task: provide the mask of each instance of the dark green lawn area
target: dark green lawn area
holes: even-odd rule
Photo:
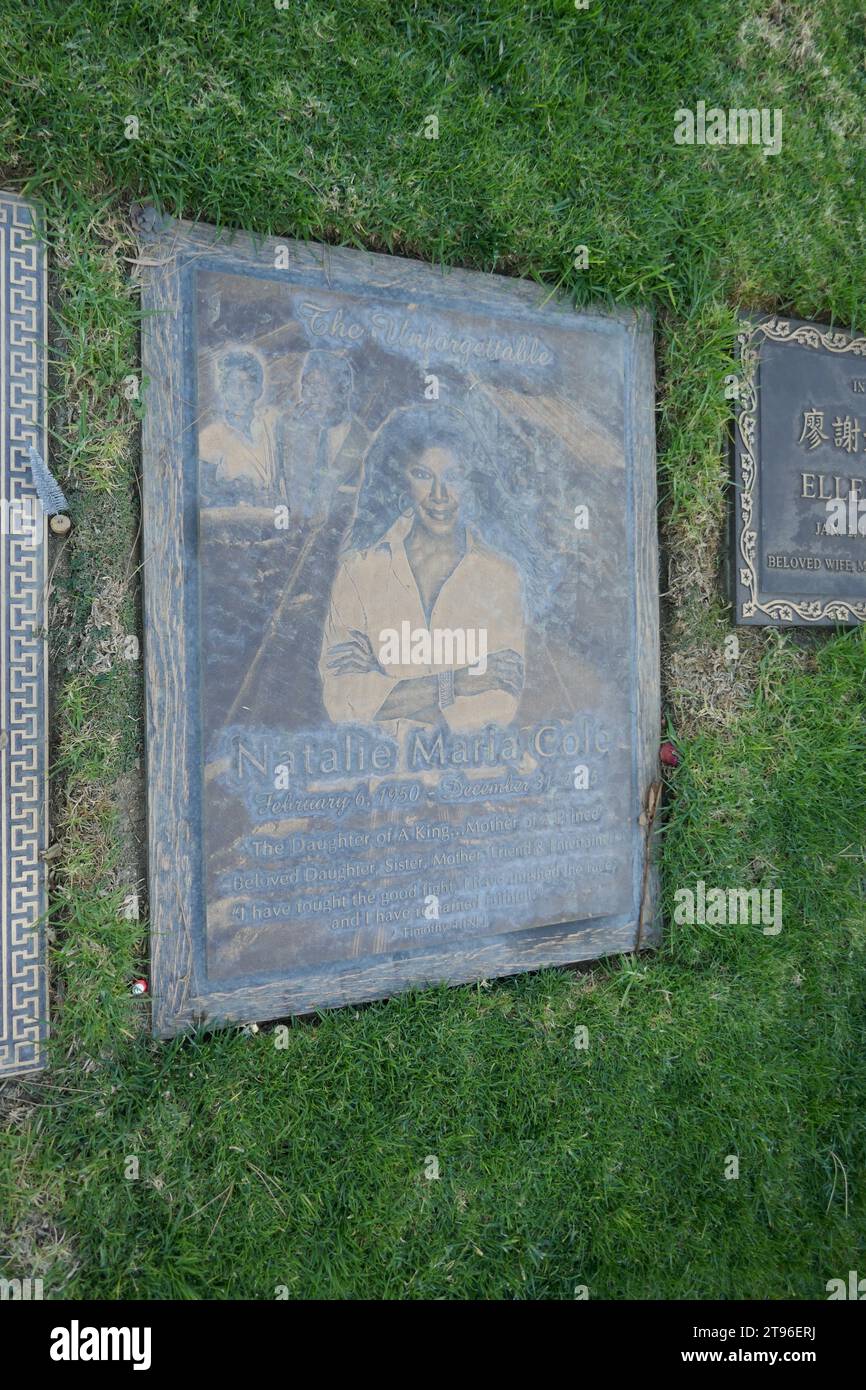
[[[267,0],[0,0],[0,169],[3,185],[43,199],[52,249],[53,464],[71,498],[75,529],[57,567],[53,610],[55,863],[52,1068],[35,1080],[0,1087],[0,1264],[7,1275],[44,1277],[46,1296],[272,1299],[280,1285],[292,1296],[571,1299],[585,1285],[591,1298],[824,1298],[827,1280],[866,1269],[866,898],[866,646],[860,633],[741,633],[739,661],[724,660],[729,617],[719,583],[725,501],[724,394],[737,306],[763,307],[866,327],[866,24],[861,0],[592,0],[586,13],[565,1],[291,0],[285,12]],[[568,971],[406,997],[293,1025],[284,1049],[267,1030],[153,1044],[128,983],[146,962],[146,928],[118,916],[136,873],[127,812],[141,792],[141,672],[118,654],[117,637],[137,624],[137,418],[121,384],[137,367],[136,245],[126,218],[130,199],[154,198],[173,214],[530,277],[572,292],[576,303],[615,299],[652,308],[657,324],[665,705],[684,758],[669,780],[663,840],[664,902],[694,883],[782,888],[784,928],[669,926],[661,952]],[[674,110],[699,102],[783,110],[783,150],[674,145]],[[428,114],[439,115],[439,141],[422,137]],[[588,246],[589,269],[574,270],[575,246]],[[739,1179],[725,1179],[728,1155],[739,1156]],[[440,1180],[425,1178],[427,1156],[438,1157]]]

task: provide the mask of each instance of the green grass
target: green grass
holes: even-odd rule
[[[861,634],[740,634],[740,661],[724,662],[728,617],[717,583],[724,515],[724,382],[737,306],[756,305],[860,327],[866,325],[865,29],[860,0],[790,3],[594,0],[585,14],[566,2],[294,4],[284,13],[266,1],[0,0],[0,76],[12,99],[0,112],[1,181],[44,200],[52,249],[52,459],[71,498],[75,529],[57,568],[53,620],[56,875],[53,1068],[39,1079],[0,1088],[0,1257],[6,1273],[45,1277],[47,1296],[272,1298],[280,1285],[293,1297],[571,1298],[580,1284],[595,1298],[822,1298],[827,1280],[865,1267],[866,928],[866,647]],[[472,988],[432,991],[291,1026],[283,1049],[270,1031],[152,1044],[127,983],[145,960],[141,925],[120,920],[119,905],[141,871],[127,817],[141,790],[141,673],[117,645],[137,625],[137,408],[123,396],[123,378],[137,370],[137,312],[128,203],[149,197],[179,215],[533,277],[575,298],[648,304],[657,320],[666,715],[680,737],[685,761],[671,778],[661,863],[668,912],[676,889],[696,883],[782,888],[785,926],[775,939],[752,927],[670,927],[659,954]],[[783,151],[674,146],[672,112],[697,103],[782,108]],[[439,141],[421,136],[427,114],[439,115]],[[740,1156],[740,1179],[724,1179],[729,1154]],[[589,269],[572,268],[579,244],[589,247]],[[427,1155],[439,1158],[439,1181],[423,1176]],[[139,140],[124,138],[127,116],[138,116]],[[590,1029],[587,1051],[573,1046],[579,1025]],[[139,1179],[124,1176],[128,1156],[139,1158]]]

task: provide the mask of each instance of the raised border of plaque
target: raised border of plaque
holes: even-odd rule
[[[143,424],[143,551],[151,967],[154,1036],[167,1038],[187,1028],[271,1019],[382,998],[410,988],[445,982],[454,984],[595,959],[659,940],[653,817],[644,813],[657,787],[660,716],[653,334],[648,315],[623,310],[610,314],[578,314],[566,298],[532,282],[460,270],[444,271],[414,260],[276,238],[263,238],[160,217],[149,207],[137,218],[142,247],[142,363],[147,400]],[[192,366],[194,317],[188,303],[191,273],[214,269],[327,291],[341,287],[393,301],[447,307],[467,303],[493,320],[516,317],[529,333],[553,323],[623,335],[626,506],[632,528],[628,612],[611,611],[599,594],[598,623],[615,622],[627,635],[633,679],[630,698],[632,778],[627,833],[633,837],[634,889],[629,912],[616,919],[563,922],[462,941],[450,949],[443,943],[338,961],[262,982],[210,980],[201,948],[204,926],[201,824],[203,772],[196,736],[199,703],[197,643],[182,602],[198,545],[185,485],[197,423]]]
[[[2,923],[0,927],[0,1080],[44,1067],[49,1012],[43,924],[47,907],[46,865],[41,855],[47,836],[47,780],[46,585],[47,524],[33,485],[28,452],[31,446],[46,458],[46,324],[47,274],[45,246],[38,233],[38,209],[15,195],[3,191],[0,196],[0,457],[4,519],[0,536],[2,587],[0,602],[0,640],[2,644],[2,833]],[[27,517],[28,527],[14,524],[14,516]]]
[[[737,405],[731,437],[731,466],[733,486],[729,551],[734,620],[737,625],[810,626],[856,625],[866,621],[866,598],[857,594],[821,598],[769,592],[761,582],[760,538],[767,532],[762,519],[761,452],[761,372],[762,350],[767,343],[831,357],[866,357],[866,338],[803,320],[770,314],[744,313],[737,339],[737,355],[740,368]]]

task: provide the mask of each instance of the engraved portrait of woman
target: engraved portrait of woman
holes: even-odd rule
[[[509,724],[516,715],[524,682],[525,610],[521,572],[513,559],[485,541],[481,500],[496,492],[496,471],[467,420],[456,411],[434,404],[398,411],[386,422],[369,452],[352,532],[332,585],[319,662],[325,708],[332,721],[382,725],[395,732],[400,721],[446,725],[454,731]],[[421,658],[409,639],[421,632],[433,638]]]
[[[285,483],[276,441],[276,415],[273,409],[262,408],[261,401],[265,391],[265,369],[260,355],[249,347],[234,346],[222,353],[215,364],[215,394],[219,407],[219,415],[201,431],[199,437],[199,457],[210,476],[205,479],[210,492],[218,490],[233,501],[250,499],[264,505],[285,500]]]

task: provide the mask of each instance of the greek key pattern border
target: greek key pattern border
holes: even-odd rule
[[[807,624],[814,622],[866,622],[866,601],[837,599],[824,603],[820,600],[795,602],[788,598],[772,598],[759,594],[756,566],[757,531],[755,522],[758,494],[757,464],[755,456],[758,400],[758,372],[761,346],[764,341],[795,344],[816,350],[866,357],[866,338],[772,316],[746,325],[738,337],[739,355],[742,372],[739,389],[739,410],[736,415],[736,446],[738,494],[737,501],[737,549],[740,562],[739,583],[749,595],[740,605],[740,617],[752,618],[760,612],[775,620]]]
[[[2,851],[0,857],[2,930],[0,934],[0,1080],[42,1068],[47,1030],[47,992],[44,919],[47,903],[45,863],[41,856],[47,833],[46,761],[47,753],[45,607],[46,526],[35,541],[8,524],[12,505],[36,497],[30,476],[28,449],[32,445],[46,458],[46,261],[44,245],[36,233],[36,210],[12,194],[0,192],[0,463],[4,517],[0,535],[0,636],[2,640],[0,763],[2,767]]]

